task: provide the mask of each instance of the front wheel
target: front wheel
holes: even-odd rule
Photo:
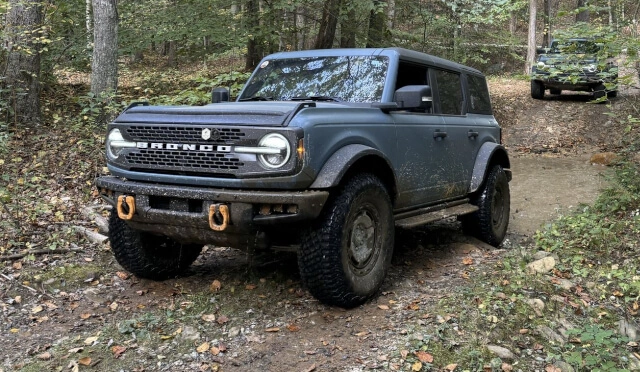
[[[116,212],[112,210],[109,220],[109,236],[111,248],[118,263],[125,269],[138,277],[156,280],[163,280],[179,274],[185,270],[195,261],[202,249],[202,245],[182,244],[167,237],[141,232],[131,228],[126,222],[119,218]]]
[[[479,210],[462,218],[463,227],[465,231],[474,235],[483,241],[496,247],[500,245],[504,239],[506,235],[509,220],[510,206],[510,192],[507,177],[502,167],[498,165],[494,165],[491,169],[482,187],[473,199],[472,203],[478,206]]]
[[[544,85],[539,81],[535,80],[531,80],[531,97],[535,99],[543,99],[545,90]]]
[[[382,284],[391,261],[394,242],[394,225],[391,201],[384,184],[376,177],[370,174],[359,174],[345,182],[326,206],[317,223],[304,233],[298,255],[298,261],[302,281],[312,294],[323,303],[347,308],[351,308],[362,304],[376,293]]]

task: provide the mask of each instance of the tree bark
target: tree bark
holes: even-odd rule
[[[248,0],[246,6],[246,16],[247,28],[249,31],[250,35],[247,42],[247,53],[245,61],[245,69],[252,70],[257,66],[262,57],[262,43],[258,34],[260,25],[259,22],[259,0]]]
[[[531,74],[531,68],[534,64],[536,51],[536,24],[537,8],[537,4],[536,0],[529,0],[529,16],[528,43],[527,56],[524,74]]]
[[[575,21],[578,22],[587,22],[587,24],[590,20],[590,14],[589,10],[585,9],[584,10],[580,10],[576,15]],[[577,8],[579,9],[588,6],[588,0],[577,0]]]
[[[104,93],[115,92],[117,88],[118,77],[117,74],[117,26],[118,18],[116,4],[116,0],[93,0],[94,20],[94,46],[92,62],[91,83],[91,92],[96,96]]]
[[[340,27],[340,48],[356,48],[356,35],[357,29],[356,16],[356,12],[354,8],[352,8],[347,11],[347,16],[342,21]]]
[[[332,47],[335,36],[340,8],[341,4],[341,0],[326,0],[323,7],[323,12],[319,30],[314,47],[314,49],[328,49]]]
[[[384,47],[386,43],[386,36],[387,32],[386,25],[386,12],[382,9],[385,4],[384,0],[373,0],[374,8],[370,13],[368,34],[366,47],[370,48],[373,47]]]
[[[552,0],[544,0],[544,29],[542,45],[544,47],[549,47],[551,43],[551,4]]]
[[[14,119],[16,123],[25,124],[29,123],[37,125],[41,123],[40,101],[39,97],[41,88],[39,79],[41,70],[40,45],[35,38],[40,35],[37,30],[42,26],[44,18],[42,3],[38,0],[10,0],[10,10],[6,16],[5,31],[5,43],[8,52],[5,79],[6,88],[2,98],[13,110]]]

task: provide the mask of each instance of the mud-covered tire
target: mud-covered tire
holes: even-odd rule
[[[539,81],[535,80],[531,80],[531,97],[535,99],[543,99],[545,90],[543,83]]]
[[[461,219],[465,233],[472,235],[489,244],[496,247],[500,245],[504,239],[506,235],[509,220],[510,206],[510,195],[509,186],[506,174],[501,166],[495,164],[491,169],[481,188],[472,199],[472,203],[479,207],[478,211],[465,216]]]
[[[556,95],[560,95],[562,92],[562,90],[561,89],[551,88],[550,90],[550,94]]]
[[[135,230],[117,216],[116,212],[112,210],[109,220],[109,238],[112,251],[118,263],[125,269],[138,277],[156,280],[161,280],[176,276],[185,270],[195,261],[202,249],[202,245],[182,244],[167,237],[159,236]]]
[[[301,246],[297,256],[302,282],[316,298],[325,304],[349,308],[360,305],[376,294],[383,282],[390,264],[393,251],[395,229],[391,201],[387,190],[384,185],[377,177],[367,173],[357,175],[345,182],[330,199],[318,221],[303,234]]]

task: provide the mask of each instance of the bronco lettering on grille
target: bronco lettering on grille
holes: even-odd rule
[[[187,144],[165,143],[157,143],[137,142],[136,147],[140,149],[162,149],[171,150],[194,151],[200,151],[211,152],[215,151],[220,152],[231,152],[231,146],[223,146],[205,145]]]

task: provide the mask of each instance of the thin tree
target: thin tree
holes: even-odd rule
[[[530,0],[529,5],[529,16],[528,43],[527,56],[524,73],[529,74],[535,60],[536,48],[536,24],[537,8],[537,4],[536,0]]]
[[[387,14],[384,9],[386,5],[385,0],[373,0],[373,8],[370,13],[367,42],[366,47],[382,47],[386,46],[387,40],[386,36],[388,31],[386,27],[387,25]]]
[[[588,8],[588,0],[577,0],[577,4],[578,12],[576,15],[575,21],[578,22],[586,22],[588,23],[590,19],[590,13]]]
[[[116,4],[116,0],[93,0],[94,28],[94,43],[91,78],[91,92],[95,95],[107,94],[115,92],[117,88],[118,77],[117,60],[117,34],[118,18]]]
[[[41,0],[9,0],[9,12],[6,16],[5,31],[5,43],[8,51],[5,78],[5,90],[3,99],[13,110],[14,118],[17,123],[26,124],[41,124],[40,102],[39,97],[40,93],[41,49],[37,38],[42,36],[43,31],[42,27],[44,16]]]

